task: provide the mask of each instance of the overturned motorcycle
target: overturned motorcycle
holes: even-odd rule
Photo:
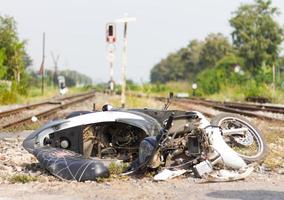
[[[222,181],[243,179],[252,172],[251,163],[263,160],[267,152],[267,145],[260,131],[246,119],[238,115],[232,114],[220,114],[213,118],[210,123],[200,112],[191,111],[140,109],[115,109],[106,104],[102,111],[92,112],[78,112],[72,113],[64,119],[51,121],[27,137],[23,143],[25,149],[36,156],[41,165],[52,174],[61,179],[75,180],[80,181],[93,180],[110,175],[108,167],[111,162],[125,162],[130,165],[124,174],[143,173],[150,169],[159,172],[153,179],[158,180],[165,180],[188,172],[210,181]]]

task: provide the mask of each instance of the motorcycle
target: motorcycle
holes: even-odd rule
[[[153,179],[162,180],[189,172],[198,177],[214,180],[236,180],[245,177],[251,173],[253,169],[249,163],[262,161],[267,153],[267,145],[261,132],[250,122],[241,116],[233,114],[222,114],[215,117],[210,121],[201,113],[196,111],[168,110],[170,100],[163,110],[149,109],[117,109],[106,104],[101,111],[92,112],[82,111],[72,113],[64,119],[51,121],[28,136],[23,143],[25,149],[36,156],[42,166],[52,174],[61,179],[83,181],[96,179],[110,176],[108,167],[111,163],[124,162],[130,165],[124,174],[143,173],[149,170],[160,172]],[[224,170],[231,173],[224,175]]]

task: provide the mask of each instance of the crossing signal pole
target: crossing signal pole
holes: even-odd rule
[[[107,59],[110,65],[110,79],[109,83],[110,93],[113,94],[114,90],[114,71],[113,67],[114,59],[114,54],[116,38],[116,28],[114,23],[108,23],[106,26],[106,41],[108,44],[108,54]]]

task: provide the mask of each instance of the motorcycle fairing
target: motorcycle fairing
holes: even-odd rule
[[[32,153],[33,149],[37,147],[41,147],[44,146],[44,138],[48,137],[52,133],[59,132],[63,130],[70,129],[77,127],[82,126],[107,122],[122,122],[131,125],[136,126],[144,131],[147,135],[151,135],[155,133],[155,131],[160,129],[159,123],[152,124],[156,120],[152,118],[150,122],[151,117],[149,115],[148,117],[130,113],[126,112],[118,111],[107,111],[105,112],[100,112],[90,113],[74,117],[67,119],[52,121],[49,122],[45,125],[34,132],[24,140],[23,145],[26,150]]]
[[[82,154],[82,127],[86,125],[93,125],[101,123],[114,122],[123,123],[140,128],[142,130],[148,135],[155,135],[156,131],[158,133],[161,127],[155,119],[145,114],[137,113],[138,114],[118,111],[108,111],[102,112],[90,113],[61,120],[52,121],[48,123],[34,132],[25,139],[23,143],[24,148],[31,153],[36,156],[41,165],[52,174],[62,179],[82,181],[89,180],[94,180],[99,177],[109,177],[109,171],[102,161],[84,158]],[[54,143],[59,136],[69,137],[68,135],[75,139],[71,139],[77,143],[69,150],[58,148],[58,144]],[[51,139],[51,142],[48,146],[44,143],[46,138]]]

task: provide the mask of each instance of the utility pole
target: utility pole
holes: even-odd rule
[[[128,43],[127,38],[127,34],[128,22],[135,21],[136,21],[136,18],[132,17],[128,17],[128,14],[126,13],[125,12],[124,17],[117,19],[116,22],[123,23],[124,25],[124,32],[123,36],[124,42],[123,50],[122,61],[121,72],[122,80],[122,84],[121,101],[121,105],[123,109],[125,107],[126,97],[125,95],[126,91],[126,75],[127,57],[127,47]]]
[[[54,64],[54,68],[53,79],[53,83],[55,87],[57,85],[55,84],[59,81],[57,80],[58,78],[58,63],[60,56],[61,55],[57,55],[56,58],[53,53],[54,52],[51,52],[51,56]]]
[[[41,91],[43,96],[44,92],[44,75],[45,71],[44,69],[45,55],[45,33],[43,33],[43,41],[42,45],[43,43],[43,47],[42,51],[43,49],[42,56],[42,61],[40,69],[40,72],[42,76],[42,82]]]

